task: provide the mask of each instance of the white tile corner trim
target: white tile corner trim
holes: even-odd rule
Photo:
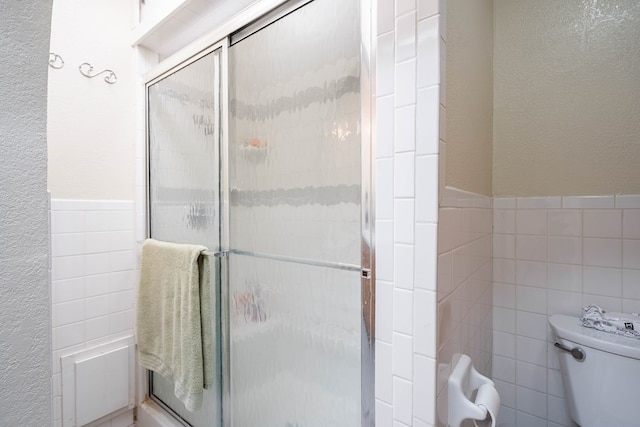
[[[376,426],[436,426],[435,395],[437,296],[436,290],[438,198],[438,159],[439,155],[438,102],[440,91],[440,1],[398,2],[391,0],[375,0],[377,4],[377,34],[376,79],[377,97],[376,164],[377,200],[376,237],[377,295],[376,318]]]

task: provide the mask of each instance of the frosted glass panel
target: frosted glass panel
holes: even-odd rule
[[[219,52],[213,52],[152,85],[148,90],[150,202],[150,232],[152,238],[178,243],[203,244],[213,251],[218,250],[220,245],[219,206],[219,146],[220,124],[219,97],[220,87]],[[174,383],[154,373],[151,393],[194,427],[208,427],[221,425],[221,400],[220,379],[217,388],[205,391],[202,408],[194,413],[188,412],[174,394]],[[212,307],[217,307],[216,298],[220,284],[220,262],[216,259],[212,274],[212,282],[216,288],[212,293]],[[214,313],[214,331],[218,331],[219,315]],[[214,364],[220,373],[219,361],[215,359]],[[214,342],[219,347],[219,337],[215,337]],[[219,352],[213,351],[217,359]]]
[[[360,58],[359,0],[316,0],[229,47],[229,116],[230,245],[229,268],[231,385],[233,427],[353,427],[361,425],[361,336],[362,320],[360,271],[334,269],[337,263],[361,266],[361,211]]]
[[[339,270],[230,254],[230,296],[233,427],[297,427],[360,426],[361,419],[360,378],[361,321],[360,312],[360,283],[359,272]]]
[[[230,224],[231,246],[235,249],[360,265],[360,182],[361,176],[360,139],[360,58],[359,1],[316,0],[232,46],[229,50],[230,78]]]
[[[219,248],[219,105],[216,101],[219,90],[218,54],[214,52],[176,72],[149,87],[149,133],[150,203],[151,234],[154,238],[179,243],[203,244],[213,251]]]

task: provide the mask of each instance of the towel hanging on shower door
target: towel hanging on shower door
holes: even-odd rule
[[[203,395],[203,388],[208,388],[213,383],[213,351],[212,347],[213,335],[210,272],[209,258],[200,254],[208,248],[198,245],[175,244],[148,239],[143,244],[137,314],[137,337],[139,360],[141,366],[157,373],[174,382],[174,393],[184,404],[187,409],[193,412],[201,407]]]

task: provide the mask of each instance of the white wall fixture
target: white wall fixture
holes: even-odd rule
[[[117,81],[117,77],[114,71],[107,69],[98,72],[94,72],[94,68],[91,64],[84,62],[79,67],[79,72],[84,76],[88,78],[93,78],[105,73],[108,74],[104,77],[104,81],[109,84],[115,84]]]
[[[458,359],[449,377],[448,384],[448,426],[453,427],[461,427],[465,420],[483,420],[482,426],[489,422],[491,427],[495,427],[500,403],[500,398],[494,386],[493,381],[477,372],[469,356],[462,354]],[[477,392],[475,398],[471,400],[473,392]]]
[[[56,69],[60,69],[64,67],[64,61],[62,57],[56,53],[50,52],[49,54],[49,58],[48,63],[50,67]]]
[[[106,417],[130,410],[134,407],[135,350],[133,336],[125,338],[96,347],[72,354],[62,358],[62,393],[63,427],[73,427],[86,425],[98,421],[104,421]]]

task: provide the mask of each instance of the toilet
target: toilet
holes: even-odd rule
[[[549,320],[551,328],[555,336],[555,346],[553,350],[558,352],[566,397],[572,419],[582,427],[640,427],[638,391],[640,383],[640,339],[625,337],[584,327],[580,324],[578,318],[564,315],[552,315]]]

